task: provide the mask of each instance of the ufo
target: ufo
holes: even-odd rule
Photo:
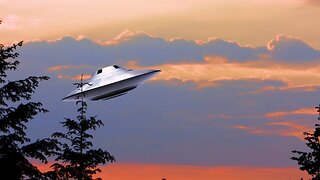
[[[93,101],[100,100],[106,100],[124,95],[137,87],[145,81],[149,79],[154,76],[160,72],[160,70],[131,70],[123,68],[117,65],[111,65],[113,66],[108,66],[98,70],[96,72],[88,82],[83,85],[81,91],[81,87],[79,87],[73,91],[68,95],[61,100],[64,101],[77,101],[81,97],[83,97],[83,100],[89,100]]]

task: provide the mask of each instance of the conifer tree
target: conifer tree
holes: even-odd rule
[[[298,155],[293,157],[291,159],[297,161],[299,166],[300,166],[300,170],[305,171],[307,171],[309,175],[311,175],[313,180],[320,180],[320,143],[319,139],[320,135],[320,124],[315,124],[315,129],[313,133],[306,132],[302,133],[306,136],[305,137],[307,147],[311,150],[308,152],[299,151],[295,150],[291,152]],[[320,104],[317,108],[316,106],[317,111],[319,114],[318,120],[320,120]]]
[[[101,120],[97,120],[95,116],[93,117],[87,117],[87,105],[84,99],[84,94],[85,93],[81,93],[76,103],[79,107],[77,111],[79,114],[75,120],[69,118],[65,118],[65,121],[61,122],[63,126],[67,129],[67,133],[57,132],[51,136],[59,141],[64,140],[60,145],[61,149],[56,158],[57,162],[52,165],[53,171],[47,173],[50,178],[55,179],[71,179],[86,180],[93,179],[93,175],[101,171],[97,166],[100,164],[105,164],[108,162],[114,162],[115,158],[108,152],[101,149],[92,149],[93,144],[90,140],[94,137],[88,132],[104,125]],[[80,87],[82,92],[82,86],[87,83],[83,83],[81,77],[81,83],[75,83],[79,89]]]
[[[41,102],[31,102],[31,96],[35,91],[38,86],[40,81],[47,80],[50,78],[46,76],[35,77],[37,76],[31,76],[24,79],[23,80],[9,81],[7,76],[7,72],[16,70],[19,64],[19,61],[15,59],[20,55],[16,52],[17,47],[22,46],[22,41],[17,44],[5,47],[4,45],[0,44],[0,173],[1,179],[25,179],[30,178],[41,179],[43,174],[30,162],[30,158],[37,159],[47,164],[46,156],[50,156],[57,147],[54,140],[48,139],[44,139],[33,142],[27,137],[26,131],[28,122],[34,118],[38,114],[47,112],[47,110],[43,108]]]

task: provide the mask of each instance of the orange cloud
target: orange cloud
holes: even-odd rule
[[[301,66],[279,64],[272,61],[258,61],[247,63],[235,62],[231,62],[224,58],[220,57],[206,57],[203,62],[195,63],[164,64],[155,66],[142,67],[132,62],[128,63],[128,66],[135,68],[141,68],[162,69],[161,73],[152,80],[161,81],[170,81],[173,79],[179,80],[183,82],[187,82],[191,81],[195,83],[200,87],[214,86],[216,82],[228,80],[251,80],[262,81],[266,80],[277,81],[283,81],[286,86],[282,86],[280,90],[288,90],[291,88],[308,87],[307,89],[299,88],[302,90],[310,90],[310,87],[320,86],[320,66],[312,64],[303,66],[304,68],[299,67]],[[277,89],[277,87],[273,88],[267,87],[273,90]]]
[[[306,173],[301,171],[296,167],[279,167],[269,168],[229,166],[216,166],[212,167],[204,166],[180,165],[172,165],[150,164],[119,163],[116,163],[105,166],[101,166],[102,172],[95,177],[101,177],[102,179],[123,180],[128,179],[151,180],[160,180],[164,178],[170,180],[197,180],[195,179],[204,180],[212,179],[235,180],[233,179],[242,180],[251,179],[268,180],[299,179],[301,178],[308,179],[310,178]],[[43,166],[37,166],[42,170],[48,170],[48,168]]]
[[[81,80],[81,76],[83,81],[84,80],[87,80],[91,78],[91,75],[89,74],[83,74],[83,76],[81,75],[70,76],[64,75],[58,75],[57,78],[62,79],[76,80],[79,81]]]
[[[279,117],[291,115],[316,115],[317,113],[315,109],[316,108],[302,108],[295,110],[291,111],[281,112],[282,111],[276,112],[271,112],[264,115],[267,117]]]
[[[238,126],[234,126],[231,128],[243,130],[249,132],[251,134],[260,134],[267,135],[274,134],[273,130],[262,129],[258,127],[254,127],[241,125],[236,125]]]
[[[251,134],[273,135],[284,136],[289,136],[296,137],[301,140],[304,140],[304,137],[303,132],[312,132],[313,130],[309,125],[293,123],[291,122],[270,122],[265,125],[260,127],[246,126],[242,125],[234,126],[231,128],[243,130]]]
[[[58,65],[56,66],[50,67],[49,66],[48,71],[58,71],[70,69],[75,69],[88,67],[85,65]]]
[[[291,136],[296,137],[302,140],[304,140],[304,137],[303,132],[312,132],[313,130],[310,126],[302,124],[300,124],[289,122],[270,122],[269,125],[274,126],[282,126],[286,128],[286,129],[281,130],[276,132],[278,134],[284,136]]]
[[[270,91],[281,91],[298,92],[312,92],[317,91],[318,85],[303,85],[299,86],[286,86],[280,87],[270,86],[266,86],[256,91],[250,93],[254,94],[256,93],[260,93]]]

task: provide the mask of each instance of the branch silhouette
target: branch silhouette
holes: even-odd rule
[[[80,107],[76,110],[79,114],[76,119],[65,118],[65,121],[60,123],[67,129],[67,133],[57,132],[51,136],[60,142],[64,141],[58,145],[60,145],[60,150],[57,154],[56,160],[57,162],[52,165],[53,171],[47,172],[47,177],[54,179],[68,179],[72,178],[82,180],[93,179],[92,175],[102,171],[97,166],[100,164],[105,164],[108,162],[114,162],[115,158],[108,152],[99,148],[100,149],[92,149],[93,144],[91,140],[93,139],[93,135],[88,132],[100,127],[104,125],[102,121],[96,119],[96,116],[90,117],[86,117],[87,111],[87,104],[84,100],[85,95],[82,90],[82,86],[89,83],[84,83],[81,78],[80,83],[73,83],[79,88],[81,88],[81,92],[78,100],[75,104]]]
[[[315,129],[313,133],[305,132],[303,133],[305,137],[304,139],[308,142],[306,142],[307,147],[311,150],[309,152],[305,152],[296,150],[291,151],[298,156],[294,156],[290,159],[297,161],[298,165],[300,166],[300,170],[305,171],[307,171],[309,175],[311,175],[313,180],[319,180],[320,178],[320,143],[319,139],[320,133],[320,126],[319,124],[315,124]],[[317,119],[320,120],[320,105],[316,107],[314,108],[316,108],[319,115]]]
[[[11,81],[7,80],[7,72],[16,70],[20,62],[16,59],[19,55],[16,51],[18,47],[22,46],[23,42],[22,41],[7,47],[0,43],[0,174],[2,179],[39,179],[43,178],[42,173],[29,161],[32,159],[37,159],[44,163],[48,162],[46,158],[47,156],[51,156],[54,151],[58,149],[56,141],[48,138],[37,140],[32,143],[26,132],[28,123],[38,114],[49,112],[43,107],[41,102],[31,102],[32,94],[33,94],[41,81],[49,80],[49,77],[45,76],[31,76],[21,80]]]

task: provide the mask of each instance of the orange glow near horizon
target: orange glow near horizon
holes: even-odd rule
[[[236,180],[256,179],[263,180],[269,180],[298,179],[302,178],[306,179],[311,178],[306,173],[301,171],[296,167],[279,168],[279,167],[270,168],[248,167],[222,166],[212,167],[202,166],[180,165],[172,165],[150,164],[119,163],[117,163],[104,166],[100,166],[102,173],[97,174],[96,177],[101,177],[102,179],[121,180],[135,179],[146,180],[160,180],[165,177],[168,180],[207,180],[211,179]],[[42,171],[46,171],[49,169],[47,165],[41,165],[37,167]]]

